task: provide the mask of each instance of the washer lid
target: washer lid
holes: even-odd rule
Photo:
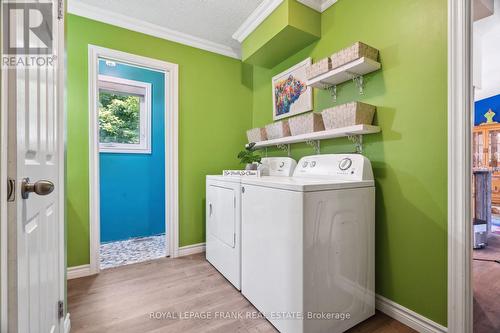
[[[301,192],[307,192],[331,190],[335,190],[356,188],[373,187],[375,182],[371,180],[354,181],[350,180],[339,180],[317,177],[319,178],[299,177],[271,177],[265,177],[252,179],[248,178],[240,180],[242,184],[259,186],[263,187],[287,190]]]

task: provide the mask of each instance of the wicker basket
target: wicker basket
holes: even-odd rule
[[[326,109],[321,112],[325,128],[328,129],[340,128],[350,126],[362,124],[371,125],[372,123],[376,107],[371,105],[359,102],[352,102],[327,109]]]
[[[302,134],[315,132],[319,131],[323,131],[325,129],[322,118],[321,114],[317,113],[311,113],[313,112],[307,114],[295,117],[289,119],[289,125],[291,133],[293,136]]]
[[[282,138],[283,137],[289,136],[291,135],[288,121],[286,120],[282,120],[284,121],[279,121],[265,126],[266,133],[269,140]]]
[[[356,60],[360,58],[365,57],[376,61],[378,58],[379,51],[376,49],[365,44],[361,42],[356,42],[356,43],[336,53],[331,56],[331,60],[332,68],[334,69]]]
[[[247,138],[249,143],[254,142],[258,142],[267,140],[267,136],[265,128],[255,128],[253,129],[247,130]]]
[[[332,69],[331,60],[328,56],[327,58],[322,59],[306,67],[306,75],[307,79],[311,79],[327,72]]]

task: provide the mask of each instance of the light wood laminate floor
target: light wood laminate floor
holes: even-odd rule
[[[167,258],[104,270],[99,275],[81,278],[68,281],[68,306],[71,317],[72,333],[82,332],[89,333],[110,333],[115,332],[124,333],[183,332],[277,332],[269,322],[261,318],[256,319],[236,318],[213,319],[201,318],[186,319],[172,318],[179,315],[188,316],[192,313],[202,313],[214,315],[223,312],[240,313],[244,316],[257,313],[256,309],[204,259],[204,253],[176,259]],[[350,330],[351,333],[411,333],[415,331],[377,311],[375,316]]]

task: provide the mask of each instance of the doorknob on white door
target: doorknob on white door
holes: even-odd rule
[[[54,184],[51,182],[47,180],[41,180],[34,183],[30,183],[30,179],[25,177],[22,181],[21,188],[21,195],[23,199],[28,199],[29,197],[29,193],[33,192],[39,195],[47,195],[53,192],[54,188]]]

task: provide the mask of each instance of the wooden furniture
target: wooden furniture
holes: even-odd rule
[[[473,157],[473,170],[488,169],[492,174],[492,183],[491,187],[492,205],[495,206],[500,206],[500,123],[484,123],[473,128],[473,145],[472,149]]]

